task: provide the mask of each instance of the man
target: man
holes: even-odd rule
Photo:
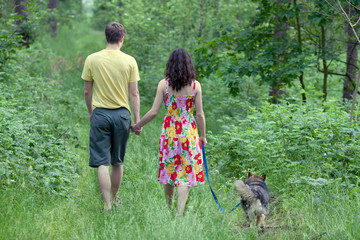
[[[140,120],[140,105],[138,87],[137,83],[140,79],[136,60],[132,57],[120,51],[123,44],[126,31],[122,25],[116,22],[112,22],[106,26],[105,33],[107,44],[105,49],[88,56],[85,62],[82,77],[84,81],[84,92],[85,100],[91,124],[89,143],[90,153],[89,166],[98,169],[98,179],[100,190],[104,203],[104,210],[110,211],[112,205],[117,206],[120,202],[120,198],[117,194],[121,184],[123,175],[123,165],[126,147],[130,131],[131,119],[129,101],[130,97],[131,106],[133,111],[135,124]],[[109,165],[112,164],[111,175],[109,173]],[[135,134],[141,134],[140,130]]]

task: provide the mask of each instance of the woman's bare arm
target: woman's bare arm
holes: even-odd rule
[[[207,142],[206,139],[206,124],[205,117],[203,109],[202,100],[202,94],[200,82],[196,81],[195,96],[195,101],[196,115],[196,119],[199,127],[200,133],[200,140],[204,145],[205,146]]]
[[[133,125],[132,127],[133,131],[137,131],[138,130],[156,117],[162,104],[164,95],[165,85],[164,80],[163,80],[159,82],[156,95],[154,100],[152,108],[144,115],[138,123]]]

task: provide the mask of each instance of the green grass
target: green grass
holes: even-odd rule
[[[122,204],[110,214],[99,214],[102,204],[96,178],[96,170],[87,167],[88,154],[86,150],[75,150],[80,156],[83,169],[78,191],[68,199],[48,196],[40,196],[26,188],[12,189],[1,196],[1,208],[7,210],[2,212],[2,239],[112,239],[120,237],[126,239],[162,239],[170,237],[176,239],[184,236],[201,239],[206,238],[228,238],[236,228],[237,214],[231,215],[230,219],[221,213],[217,208],[211,198],[207,186],[194,187],[191,191],[186,213],[183,218],[175,217],[174,212],[169,211],[165,205],[165,200],[162,187],[157,182],[157,147],[158,141],[157,137],[160,133],[161,117],[146,126],[141,137],[132,135],[129,142],[124,169],[124,178],[120,193]],[[86,143],[88,136],[88,127],[85,121],[79,131],[79,137]]]
[[[71,149],[81,158],[82,174],[79,180],[77,191],[67,198],[45,195],[41,196],[27,188],[13,188],[6,190],[6,194],[1,194],[0,200],[1,216],[1,239],[181,239],[185,238],[190,239],[310,239],[323,233],[323,239],[356,239],[360,232],[359,223],[360,219],[359,200],[358,195],[348,196],[346,192],[339,189],[322,189],[315,191],[279,194],[272,192],[276,197],[272,202],[272,208],[267,223],[269,227],[265,233],[259,233],[255,227],[243,227],[244,219],[241,208],[230,214],[225,214],[220,211],[214,201],[207,185],[199,186],[192,188],[184,217],[176,217],[174,212],[169,211],[166,206],[162,187],[157,181],[157,157],[158,137],[160,133],[162,116],[158,116],[155,120],[144,127],[143,134],[139,137],[132,134],[129,141],[124,170],[124,177],[120,192],[122,203],[118,209],[114,210],[109,214],[100,214],[102,203],[96,180],[96,170],[87,167],[88,155],[87,149]],[[223,179],[216,177],[211,177],[212,183],[224,208],[228,210],[240,200],[237,196],[233,188],[226,191],[218,189]],[[84,119],[80,124],[76,124],[79,136],[84,145],[88,140],[88,122]],[[270,187],[276,184],[268,179]],[[86,115],[85,108],[82,114]]]
[[[71,132],[80,138],[82,149],[67,145],[67,150],[80,157],[81,175],[76,184],[78,188],[66,198],[58,195],[41,195],[31,187],[31,183],[27,182],[24,187],[17,185],[0,189],[0,239],[175,239],[348,239],[360,239],[360,203],[358,186],[353,187],[353,193],[347,188],[336,187],[328,185],[311,189],[300,185],[287,187],[282,181],[281,172],[287,171],[286,167],[273,176],[268,176],[267,181],[272,199],[270,213],[266,222],[269,228],[263,234],[255,226],[246,226],[241,207],[232,213],[224,214],[219,210],[211,194],[208,184],[191,188],[189,200],[183,217],[176,217],[174,211],[169,211],[165,204],[165,198],[162,186],[157,182],[158,140],[161,130],[161,123],[164,112],[160,113],[156,119],[144,127],[142,136],[132,134],[129,140],[124,169],[124,179],[119,193],[123,203],[109,214],[101,214],[102,202],[97,183],[96,170],[88,167],[88,141],[89,125],[86,108],[82,96],[81,70],[79,69],[54,76],[61,78],[61,90],[70,92],[78,96],[67,111],[72,112],[63,120],[64,129],[71,127]],[[225,210],[229,210],[240,201],[232,185],[233,180],[217,174],[217,166],[213,163],[210,170],[210,180],[220,202]],[[73,59],[88,54],[90,45],[95,51],[104,39],[97,34],[93,40],[85,36],[73,42],[78,48],[72,46],[72,55],[67,51],[66,59]],[[53,57],[61,54],[60,49],[64,49],[68,42],[69,30],[58,34],[59,40],[54,47],[58,52]],[[151,107],[142,106],[142,115]],[[65,106],[57,106],[62,112]],[[213,123],[216,119],[209,118],[208,121]]]

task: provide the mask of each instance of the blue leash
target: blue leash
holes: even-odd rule
[[[221,211],[225,213],[229,213],[233,211],[241,205],[241,202],[240,202],[233,208],[228,212],[224,211],[224,210],[221,206],[212,188],[210,184],[208,172],[207,162],[206,160],[205,149],[203,144],[202,142],[202,146],[203,160],[206,173],[206,175],[209,185],[210,189],[215,200],[217,204]]]

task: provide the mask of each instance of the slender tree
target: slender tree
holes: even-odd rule
[[[51,33],[54,38],[56,37],[57,31],[57,20],[55,16],[53,16],[49,19],[48,23],[51,29]],[[54,10],[58,9],[58,0],[49,0],[48,7],[49,10],[53,12],[54,12]]]
[[[274,33],[275,42],[278,47],[281,47],[281,43],[284,38],[288,38],[287,33],[289,29],[289,24],[285,21],[284,23],[283,18],[282,18],[278,15],[276,17],[276,23]],[[272,96],[271,100],[273,103],[277,103],[278,99],[281,95],[285,94],[285,90],[283,89],[282,88],[283,83],[279,80],[276,79],[272,84],[271,82],[269,96]],[[276,0],[276,4],[279,9],[281,9],[283,5],[288,4],[289,0],[284,1],[280,0]],[[279,66],[282,60],[282,56],[278,56],[276,60],[276,64]],[[277,11],[277,14],[279,14],[280,11]]]
[[[358,56],[357,47],[359,43],[357,41],[355,35],[357,33],[358,27],[356,26],[354,27],[355,33],[353,30],[351,25],[346,21],[345,20],[346,32],[348,38],[347,45],[346,70],[346,74],[345,72],[346,78],[344,79],[343,90],[343,99],[352,100],[353,93],[355,85],[355,82],[357,70],[357,64]],[[354,7],[351,7],[350,13],[350,17],[355,15],[356,14],[355,9]]]
[[[19,26],[24,22],[22,21],[26,20],[26,14],[25,12],[27,4],[27,0],[15,0],[15,4],[14,9],[15,13],[23,17],[16,20],[16,24]]]
[[[300,9],[297,3],[297,0],[293,0],[293,2],[296,14],[295,13],[296,19],[296,29],[298,42],[299,46],[299,51],[302,55],[303,47],[301,28],[300,19],[299,15]],[[302,70],[299,78],[301,88],[305,91],[302,94],[301,92],[303,102],[306,103],[305,82],[304,84],[304,73]]]
[[[30,35],[27,29],[26,28],[25,22],[27,21],[26,12],[27,4],[27,0],[15,0],[14,5],[14,9],[15,13],[22,17],[16,20],[17,30],[16,29],[17,34],[21,35],[22,36],[22,40],[21,44],[28,47],[30,43]]]
[[[201,0],[200,3],[200,21],[199,26],[198,37],[202,37],[203,25],[204,16],[205,6],[204,0]]]
[[[329,0],[325,0],[327,4],[336,10],[336,13],[340,15],[349,25],[354,34],[354,36],[358,44],[360,44],[360,39],[356,31],[357,26],[360,20],[358,16],[355,20],[351,18],[350,14],[346,11],[345,10],[340,0],[332,0],[334,1]],[[349,123],[350,127],[352,127],[356,98],[358,91],[360,83],[360,70],[358,70],[357,73],[356,85],[354,90],[353,93],[352,100],[352,104],[350,112]],[[347,0],[346,5],[348,9],[355,6],[350,2],[348,1]],[[358,110],[357,108],[355,116],[356,115],[357,115]],[[352,131],[349,136],[352,137]]]
[[[120,9],[119,14],[119,20],[120,24],[122,21],[123,12],[122,12],[124,8],[124,4],[122,0],[119,0],[118,5]]]
[[[326,54],[326,31],[324,26],[322,24],[321,26],[321,33],[320,42],[322,59],[323,69],[323,102],[325,102],[327,98],[327,92],[328,74],[329,76],[328,69],[328,64],[325,56]]]

